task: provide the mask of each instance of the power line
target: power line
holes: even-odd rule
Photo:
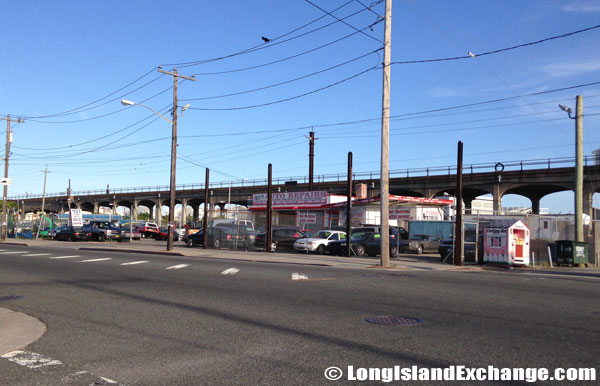
[[[379,67],[375,66],[368,69],[341,80],[320,88],[301,94],[291,97],[283,99],[265,103],[253,105],[223,108],[198,108],[190,107],[189,109],[193,110],[208,111],[227,111],[249,109],[268,106],[272,105],[286,102],[306,96],[325,90],[353,79],[365,74]]]
[[[57,113],[39,116],[35,116],[30,118],[49,118],[53,117],[58,116],[68,115],[77,113],[82,111],[76,111],[85,108],[105,99],[125,89],[139,81],[154,72],[155,68],[154,68],[144,74],[140,77],[117,90],[110,93],[105,96],[98,99],[76,108]],[[145,85],[150,83],[150,82]]]
[[[299,77],[281,82],[253,89],[232,93],[205,97],[193,98],[179,99],[182,101],[189,101],[204,100],[215,99],[246,94],[259,91],[291,83],[300,80],[308,78],[354,62],[364,58],[371,55],[376,52],[382,50],[380,49],[372,51],[365,54],[336,65]]]
[[[334,15],[333,16],[333,12],[329,12],[320,7],[309,0],[304,0],[308,3],[332,17],[353,29],[358,32],[359,32],[368,37],[378,42],[383,44],[383,41],[368,34],[360,30],[343,20]],[[376,22],[376,23],[379,22],[379,18]]]
[[[452,57],[441,58],[431,59],[415,60],[399,61],[391,62],[391,64],[410,64],[425,63],[447,61],[459,60],[466,59],[473,59],[473,57],[478,57],[490,55],[508,51],[528,46],[536,45],[545,42],[552,40],[568,37],[577,34],[600,28],[600,24],[587,28],[547,38],[536,41],[525,43],[509,47],[488,51],[481,53],[474,53],[475,56],[467,55]]]
[[[218,61],[268,48],[291,41],[318,31],[340,22],[335,20],[334,22],[330,23],[293,37],[280,41],[276,41],[279,39],[290,34],[291,32],[272,39],[268,44],[262,44],[230,54],[209,59],[187,62],[164,64],[161,66],[176,66],[181,68],[186,67],[195,66]],[[365,8],[361,10],[351,14],[341,19],[344,20],[366,11]],[[334,12],[353,2],[353,0],[351,0],[331,12]],[[378,0],[379,3],[385,0]],[[326,16],[324,16],[317,19],[319,20]],[[313,23],[309,23],[304,26],[308,25]],[[299,27],[296,31],[300,29]]]

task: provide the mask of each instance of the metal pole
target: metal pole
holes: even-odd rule
[[[268,165],[268,177],[267,200],[267,204],[266,227],[266,242],[265,244],[266,252],[271,252],[271,248],[272,216],[272,165],[270,162]]]
[[[384,38],[383,83],[382,112],[381,147],[381,169],[380,192],[381,241],[381,267],[390,267],[389,244],[389,126],[390,104],[390,88],[391,74],[390,70],[391,48],[392,6],[392,0],[386,0],[385,5],[386,5]]]
[[[43,215],[45,208],[45,197],[46,189],[47,171],[47,167],[46,165],[44,172],[44,181],[43,190],[42,205],[40,217],[40,223],[39,223],[36,235],[36,240],[39,239],[39,235],[40,229],[42,225]]]
[[[463,144],[460,140],[458,143],[457,162],[457,171],[456,194],[456,215],[455,238],[454,261],[454,265],[462,266],[462,258],[463,230],[462,225],[463,217],[462,213],[463,209],[462,204],[462,191],[463,187],[462,183],[463,151]]]
[[[576,242],[584,242],[583,219],[582,217],[583,213],[583,103],[582,96],[578,95],[576,98],[576,158],[575,197],[575,224]]]
[[[2,216],[1,233],[0,238],[3,242],[6,238],[7,226],[8,217],[7,216],[7,191],[8,187],[6,182],[3,187],[3,193]],[[5,160],[4,177],[8,178],[9,159],[10,149],[10,134],[10,121],[11,123],[10,115],[7,115],[6,119],[7,123],[6,133]]]
[[[347,189],[346,219],[346,256],[349,257],[351,256],[351,231],[352,209],[352,173],[353,153],[348,151],[348,166]]]
[[[230,181],[229,185],[228,196],[227,207],[229,210],[230,205],[231,193],[232,181]]]
[[[313,183],[314,161],[314,133],[311,129],[309,140],[309,191],[313,191],[314,187]]]
[[[207,249],[207,244],[208,222],[208,212],[209,190],[209,168],[206,168],[205,181],[205,199],[204,206],[203,229],[203,249]]]

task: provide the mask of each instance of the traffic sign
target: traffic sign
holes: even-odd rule
[[[10,178],[0,178],[0,185],[4,185],[8,186],[12,185],[12,179]]]

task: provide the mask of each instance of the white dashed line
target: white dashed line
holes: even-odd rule
[[[292,274],[292,280],[308,280],[308,276],[296,272]]]
[[[46,256],[51,254],[47,253],[38,253],[36,254],[27,254],[23,256]]]
[[[28,251],[9,251],[5,252],[0,252],[0,254],[21,254],[28,253]]]
[[[98,258],[96,259],[91,259],[80,261],[78,261],[82,263],[89,262],[94,262],[110,260],[113,258]]]
[[[174,269],[179,269],[184,268],[190,266],[187,264],[181,264],[172,266],[166,268],[167,270]]]
[[[104,377],[100,377],[100,379],[110,384],[116,384],[119,383],[115,381]]]
[[[147,263],[150,261],[134,261],[132,262],[128,262],[120,264],[121,265],[133,265]]]
[[[231,268],[227,269],[220,273],[223,275],[233,275],[237,274],[240,270],[237,268]]]
[[[68,256],[62,256],[50,257],[50,259],[62,259],[73,258],[80,257],[80,255],[72,255]]]

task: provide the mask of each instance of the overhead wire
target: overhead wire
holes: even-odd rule
[[[253,89],[237,92],[213,96],[179,99],[182,101],[193,101],[202,100],[217,99],[227,97],[240,95],[265,90],[271,88],[276,87],[294,82],[300,80],[304,79],[341,67],[359,60],[371,55],[382,49],[381,47],[380,49],[376,50],[369,51],[369,52],[339,64],[325,68],[315,72],[291,79],[284,81]]]

